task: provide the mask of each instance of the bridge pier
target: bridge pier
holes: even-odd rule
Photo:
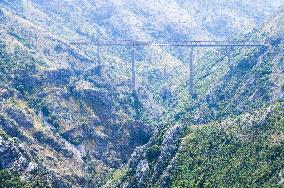
[[[97,52],[96,56],[98,56],[96,58],[98,65],[96,70],[95,73],[96,74],[100,76],[101,74],[102,65],[101,62],[101,46],[99,45],[97,45]]]
[[[190,49],[189,62],[189,92],[192,97],[194,94],[194,77],[193,62],[193,47],[192,45]]]
[[[231,48],[227,47],[226,48],[226,54],[228,62],[227,62],[230,67],[231,65],[231,57],[232,59],[231,54],[231,50],[230,52]]]
[[[97,45],[97,61],[100,66],[101,64],[101,58],[100,54],[101,52],[101,48],[100,50],[101,46],[99,45]]]
[[[153,54],[153,49],[150,47],[149,49],[147,61],[149,64],[152,64],[153,60],[152,62]]]
[[[133,94],[136,94],[136,81],[135,66],[135,50],[133,46],[131,53],[131,57],[132,55],[131,60],[131,75],[132,73],[131,78],[131,86]]]

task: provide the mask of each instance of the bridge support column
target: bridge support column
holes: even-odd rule
[[[228,62],[228,66],[231,66],[231,48],[227,47],[226,48],[226,53],[228,60],[227,64]]]
[[[131,66],[132,64],[131,68],[132,78],[131,82],[132,81],[131,85],[133,93],[136,94],[136,82],[135,67],[135,50],[136,49],[132,48],[131,57],[132,55]]]
[[[99,45],[97,45],[97,55],[96,53],[97,57],[96,58],[98,65],[96,70],[95,73],[96,74],[100,76],[101,74],[102,67],[101,60],[101,46]]]
[[[97,61],[100,66],[101,64],[101,55],[100,57],[101,50],[101,46],[99,45],[97,45]]]
[[[194,77],[193,62],[193,48],[192,45],[190,49],[189,64],[189,91],[190,95],[192,95],[193,97],[194,93]]]
[[[153,60],[152,62],[153,54],[153,49],[150,48],[152,47],[148,48],[149,50],[148,55],[149,53],[148,58],[148,63],[151,64],[152,64]]]

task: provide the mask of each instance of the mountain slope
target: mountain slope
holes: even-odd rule
[[[183,138],[180,150],[176,155],[172,180],[172,187],[197,187],[201,186],[210,187],[219,186],[242,187],[253,187],[277,186],[282,180],[282,176],[284,167],[283,162],[284,157],[283,152],[283,103],[254,113],[242,115],[234,119],[230,119],[220,122],[198,127],[190,127],[187,135]]]
[[[282,22],[284,18],[282,11],[270,21],[266,23],[261,31],[250,35],[252,38],[262,37],[264,30],[270,37],[269,46],[257,49],[243,49],[233,51],[234,62],[219,79],[218,83],[214,86],[197,101],[194,107],[190,106],[178,116],[183,119],[182,125],[166,126],[155,133],[147,144],[136,149],[128,163],[123,169],[114,173],[113,178],[109,180],[110,187],[214,187],[246,187],[282,186],[283,180],[283,124],[283,80],[283,47],[280,42],[283,38]],[[205,86],[204,81],[200,81],[200,87]],[[268,24],[271,30],[267,31]]]
[[[133,187],[166,186],[181,187],[193,185],[214,186],[216,181],[225,186],[225,179],[233,186],[249,185],[277,185],[279,179],[277,174],[282,173],[283,146],[283,104],[271,104],[283,100],[283,47],[280,43],[283,38],[283,8],[261,28],[248,32],[251,28],[265,20],[282,1],[265,2],[261,1],[207,1],[202,4],[198,1],[192,1],[192,4],[180,1],[147,2],[143,0],[134,2],[128,1],[82,1],[2,0],[0,4],[0,127],[0,176],[5,184],[9,182],[29,187]],[[101,65],[96,59],[96,46],[71,46],[70,41],[86,41],[131,39],[164,40],[225,39],[237,33],[241,33],[234,40],[266,40],[270,45],[264,48],[232,49],[233,63],[228,65],[225,53],[226,49],[204,50],[196,50],[195,69],[196,99],[188,94],[188,79],[187,50],[152,47],[141,49],[135,49],[137,70],[137,95],[133,95],[131,88],[130,59],[129,48],[103,48]],[[211,160],[219,162],[222,157],[222,152],[227,151],[224,145],[235,151],[231,160],[227,158],[229,165],[234,166],[232,177],[226,177],[217,164],[212,166],[207,165],[206,161]],[[233,175],[243,168],[239,164],[248,159],[243,156],[248,151],[254,151],[245,165],[252,165],[256,156],[261,166],[253,166],[255,174],[245,167],[240,177],[247,173],[256,179],[234,181]],[[211,146],[216,148],[216,153],[205,153]],[[260,6],[257,12],[252,11],[256,5]],[[249,133],[251,132],[261,133],[264,137]],[[191,154],[201,160],[192,160]],[[194,167],[195,171],[189,173],[189,169]],[[267,178],[261,178],[264,173]],[[242,140],[242,136],[249,138]]]
[[[131,92],[120,91],[112,85],[109,77],[100,76],[99,68],[92,60],[81,51],[64,43],[62,40],[54,38],[51,34],[5,9],[1,9],[3,22],[1,24],[1,47],[0,66],[1,74],[0,101],[1,127],[8,136],[18,139],[27,149],[26,153],[31,153],[31,159],[36,160],[40,170],[58,176],[64,186],[81,186],[89,184],[99,184],[104,182],[105,177],[112,168],[116,168],[125,163],[135,147],[144,143],[149,139],[151,131],[146,125],[134,119],[134,110],[132,101],[128,101],[122,104],[118,103],[125,98],[132,99]],[[1,168],[9,168],[14,171],[19,171],[13,167],[17,161],[12,161],[1,164]],[[23,174],[27,179],[32,180],[34,176],[27,168]],[[55,186],[57,179],[46,179],[51,185]],[[23,164],[18,165],[24,165],[24,169],[29,167]],[[127,89],[128,86],[121,86]]]

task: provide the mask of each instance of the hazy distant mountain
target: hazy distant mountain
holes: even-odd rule
[[[256,26],[260,25],[277,10],[283,1],[279,0],[271,1],[265,1],[261,0],[255,1],[243,1],[235,0],[227,1],[223,0],[213,1],[180,1],[172,0],[152,2],[143,0],[135,1],[109,1],[70,1],[66,0],[60,1],[16,0],[11,1],[3,0],[0,4],[14,10],[18,14],[35,23],[43,26],[63,36],[68,33],[78,37],[87,36],[96,38],[115,37],[113,38],[134,39],[178,40],[191,39],[222,38],[226,39],[236,34],[248,32]]]

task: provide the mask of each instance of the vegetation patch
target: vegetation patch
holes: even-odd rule
[[[172,179],[172,186],[177,187],[256,187],[273,185],[277,187],[280,180],[279,173],[284,167],[283,163],[284,159],[284,150],[283,137],[273,144],[270,143],[272,135],[283,135],[284,129],[284,116],[283,103],[275,108],[271,116],[270,115],[263,120],[265,114],[253,114],[248,116],[241,116],[238,121],[231,122],[228,120],[222,123],[213,123],[209,125],[191,128],[189,133],[183,140],[182,150],[178,152],[174,171]],[[249,122],[253,119],[253,123]]]

